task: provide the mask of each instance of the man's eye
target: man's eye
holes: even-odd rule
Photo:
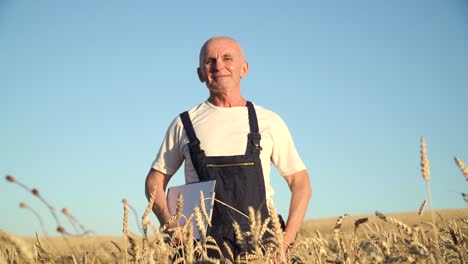
[[[214,60],[212,59],[207,59],[205,62],[206,65],[212,64]]]
[[[230,57],[224,57],[223,60],[226,61],[230,61],[233,59]]]

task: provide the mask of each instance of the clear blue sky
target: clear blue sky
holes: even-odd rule
[[[197,80],[196,71],[199,49],[205,40],[214,35],[230,35],[241,43],[250,66],[249,75],[243,80],[242,89],[246,98],[280,114],[290,128],[298,150],[307,166],[313,186],[313,198],[305,218],[334,217],[345,213],[356,215],[375,211],[390,212],[416,210],[426,197],[426,188],[420,172],[419,140],[422,135],[426,138],[431,169],[432,204],[437,209],[466,207],[459,192],[468,192],[468,185],[453,161],[454,155],[468,163],[468,2],[463,0],[443,1],[415,0],[377,1],[242,1],[230,2],[208,1],[40,1],[0,0],[0,171],[3,176],[10,174],[29,186],[37,188],[50,203],[59,210],[66,206],[84,226],[102,235],[118,235],[121,231],[123,210],[121,199],[126,198],[142,214],[146,206],[144,179],[169,124],[177,114],[205,100],[208,94],[206,87]],[[16,234],[31,236],[41,228],[32,213],[18,207],[24,201],[41,214],[51,234],[56,235],[54,221],[43,204],[20,188],[3,180],[0,184],[0,228]],[[287,216],[289,193],[285,182],[275,171],[272,176],[277,193],[275,200],[279,211]],[[169,184],[174,185],[183,183],[182,169]],[[61,220],[67,230],[73,231],[62,214]],[[130,228],[138,234],[133,216]]]

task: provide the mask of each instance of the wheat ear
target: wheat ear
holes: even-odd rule
[[[196,222],[196,225],[198,229],[198,231],[200,235],[200,241],[203,247],[204,246],[206,245],[206,231],[200,211],[200,209],[199,207],[195,207],[194,210],[194,214]]]
[[[457,158],[458,157],[454,157],[454,159],[456,163],[462,172],[463,175],[468,182],[468,167],[465,166],[462,160]]]
[[[356,235],[356,231],[357,229],[360,225],[365,223],[368,222],[368,218],[366,216],[365,218],[361,218],[355,221],[354,226],[354,232]]]
[[[132,255],[133,259],[132,261],[138,263],[139,263],[140,259],[142,255],[140,248],[138,245],[138,243],[135,238],[131,235],[129,235],[128,238],[130,245],[130,251],[133,253],[129,253]]]
[[[178,196],[177,200],[177,204],[176,215],[175,213],[176,220],[178,220],[182,217],[183,213],[184,199],[182,193],[179,193]]]
[[[427,204],[427,199],[425,199],[420,206],[419,210],[418,211],[418,216],[421,217],[422,217],[422,216],[424,212],[424,210]]]
[[[122,201],[122,202],[124,206],[124,210],[123,229],[124,236],[123,239],[124,245],[125,263],[128,263],[128,258],[127,249],[128,251],[127,242],[127,237],[129,236],[128,225],[129,220],[128,219],[129,216],[128,203],[127,199],[123,198]]]
[[[279,217],[274,206],[273,205],[269,205],[269,214],[271,219],[273,230],[273,234],[276,239],[278,243],[278,250],[280,254],[280,259],[281,263],[285,263],[286,261],[286,257],[282,248],[283,247],[284,239],[284,235],[279,219]]]
[[[461,194],[463,198],[465,201],[466,202],[468,203],[468,194],[466,194],[462,192]]]
[[[229,245],[224,241],[223,240],[223,245],[231,260],[234,261],[234,256],[232,251]]]
[[[238,244],[241,246],[242,250],[244,250],[245,251],[247,247],[246,244],[246,239],[240,227],[240,226],[237,221],[234,221],[233,223],[233,227],[236,239]]]
[[[262,253],[260,249],[261,238],[260,235],[262,229],[261,216],[260,212],[258,210],[256,213],[253,207],[249,206],[248,211],[249,209],[250,226],[252,241],[251,241],[253,245],[255,253],[260,256]]]
[[[413,230],[408,226],[402,222],[398,220],[391,217],[386,216],[383,214],[377,211],[375,213],[377,217],[389,223],[393,224],[405,232],[408,236],[412,236],[413,232]]]
[[[147,249],[148,243],[148,234],[147,234],[149,218],[153,207],[157,189],[157,186],[155,185],[152,192],[151,192],[149,201],[146,209],[142,217],[143,238],[142,253],[143,257],[145,254]]]
[[[204,194],[203,191],[200,191],[200,209],[203,216],[207,224],[211,227],[211,223],[210,218],[206,209],[205,200]]]
[[[334,227],[334,239],[337,243],[338,245],[339,243],[340,231],[343,220],[343,216],[340,216],[337,220]]]
[[[421,149],[420,148],[421,156],[421,168],[422,176],[425,182],[428,183],[430,180],[430,168],[429,161],[427,158],[427,152],[426,143],[424,137],[421,137],[420,145]]]

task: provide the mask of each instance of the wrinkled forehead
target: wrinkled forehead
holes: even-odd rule
[[[207,55],[210,56],[222,55],[229,54],[235,56],[239,56],[243,59],[244,57],[242,49],[238,43],[238,42],[231,38],[227,37],[214,37],[205,42],[200,51],[199,60],[201,65],[203,60],[205,59]]]

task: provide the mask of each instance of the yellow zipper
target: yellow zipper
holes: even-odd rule
[[[207,164],[206,167],[209,168],[219,168],[235,166],[252,166],[255,164],[252,162],[244,162],[242,163],[237,163],[219,164]]]

